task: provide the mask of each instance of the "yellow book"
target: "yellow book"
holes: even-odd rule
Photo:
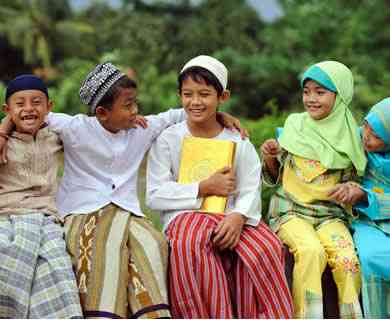
[[[191,137],[185,137],[182,143],[181,157],[178,182],[183,184],[201,181],[209,177],[218,170],[226,166],[233,167],[234,158],[236,145],[233,141]],[[219,214],[223,214],[226,208],[227,198],[219,196],[209,196],[205,198],[199,211]]]

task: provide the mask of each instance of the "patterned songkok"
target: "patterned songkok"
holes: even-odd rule
[[[80,98],[83,103],[89,106],[90,112],[95,115],[96,108],[100,101],[115,82],[125,75],[117,68],[113,64],[109,63],[104,63],[96,66],[87,76],[79,91]]]

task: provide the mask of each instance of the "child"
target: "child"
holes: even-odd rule
[[[357,203],[354,207],[359,213],[359,218],[352,223],[353,235],[358,252],[362,270],[362,293],[364,313],[366,318],[390,318],[390,239],[390,134],[390,98],[386,98],[374,106],[365,118],[362,131],[364,149],[367,153],[368,163],[362,182],[361,188],[355,184],[340,186],[337,199],[344,203]]]
[[[134,128],[138,111],[137,100],[137,84],[108,62],[95,67],[87,77],[80,90],[81,100],[89,106],[91,117],[83,115],[71,116],[63,114],[50,113],[48,117],[48,126],[58,133],[64,145],[64,175],[58,190],[56,201],[60,212],[66,218],[65,227],[67,244],[72,258],[80,293],[81,303],[86,317],[140,317],[157,318],[170,316],[166,287],[167,243],[160,233],[156,231],[141,211],[137,194],[138,169],[153,140],[168,126],[184,120],[184,112],[180,110],[171,110],[161,114],[147,117],[149,127],[144,130]]]
[[[292,303],[284,273],[283,253],[280,242],[261,220],[260,205],[260,163],[254,147],[248,140],[242,141],[237,134],[226,131],[216,120],[217,107],[227,101],[230,94],[226,89],[227,81],[227,69],[220,61],[208,56],[198,56],[187,63],[179,74],[179,92],[182,104],[187,114],[187,121],[173,126],[165,130],[152,146],[148,160],[147,183],[147,203],[151,208],[162,211],[162,219],[170,247],[170,269],[169,282],[172,313],[175,318],[231,318],[236,315],[240,318],[287,318],[292,316]],[[225,168],[199,183],[185,184],[177,183],[182,140],[186,136],[191,136],[235,141],[237,145],[234,168]],[[208,195],[229,196],[226,215],[207,214],[199,212],[203,197]]]
[[[359,302],[360,282],[359,266],[351,236],[346,225],[349,219],[349,213],[333,201],[331,192],[337,183],[352,179],[354,169],[360,176],[364,171],[366,161],[363,149],[357,133],[358,128],[348,108],[353,96],[353,79],[351,71],[341,63],[333,61],[326,61],[311,66],[303,75],[301,83],[303,90],[303,102],[306,112],[290,115],[286,121],[283,131],[278,141],[271,139],[266,141],[260,149],[263,155],[265,179],[269,184],[280,185],[275,194],[271,199],[269,211],[271,228],[276,232],[294,255],[293,286],[293,294],[296,318],[323,318],[321,276],[328,263],[331,268],[338,290],[339,313],[341,318],[352,318],[361,317],[361,310]]]
[[[32,75],[21,75],[10,82],[6,90],[4,110],[10,117],[15,125],[15,130],[9,137],[2,132],[2,137],[8,138],[8,163],[0,165],[0,318],[63,318],[82,317],[77,286],[63,236],[63,231],[54,200],[56,186],[57,164],[57,156],[63,148],[58,136],[45,125],[44,119],[52,107],[52,103],[49,99],[47,89],[42,80]]]

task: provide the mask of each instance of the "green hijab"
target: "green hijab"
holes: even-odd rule
[[[336,99],[331,113],[323,119],[319,120],[313,120],[307,112],[292,114],[286,120],[282,134],[278,140],[281,146],[289,152],[296,155],[309,159],[320,161],[323,166],[329,169],[343,169],[351,167],[352,165],[356,168],[358,175],[363,175],[367,161],[364,152],[356,122],[348,108],[353,96],[353,77],[351,72],[344,64],[334,61],[326,61],[315,64],[304,73],[301,83],[302,87],[305,80],[310,79],[315,81],[327,89],[336,93]]]

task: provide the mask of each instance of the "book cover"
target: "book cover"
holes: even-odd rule
[[[201,181],[207,178],[213,174],[218,170],[226,166],[233,167],[236,143],[232,141],[192,137],[187,137],[183,139],[182,145],[180,165],[178,180],[179,183],[191,183]],[[226,208],[227,198],[219,196],[209,196],[205,198],[199,211],[219,214],[223,214]]]

